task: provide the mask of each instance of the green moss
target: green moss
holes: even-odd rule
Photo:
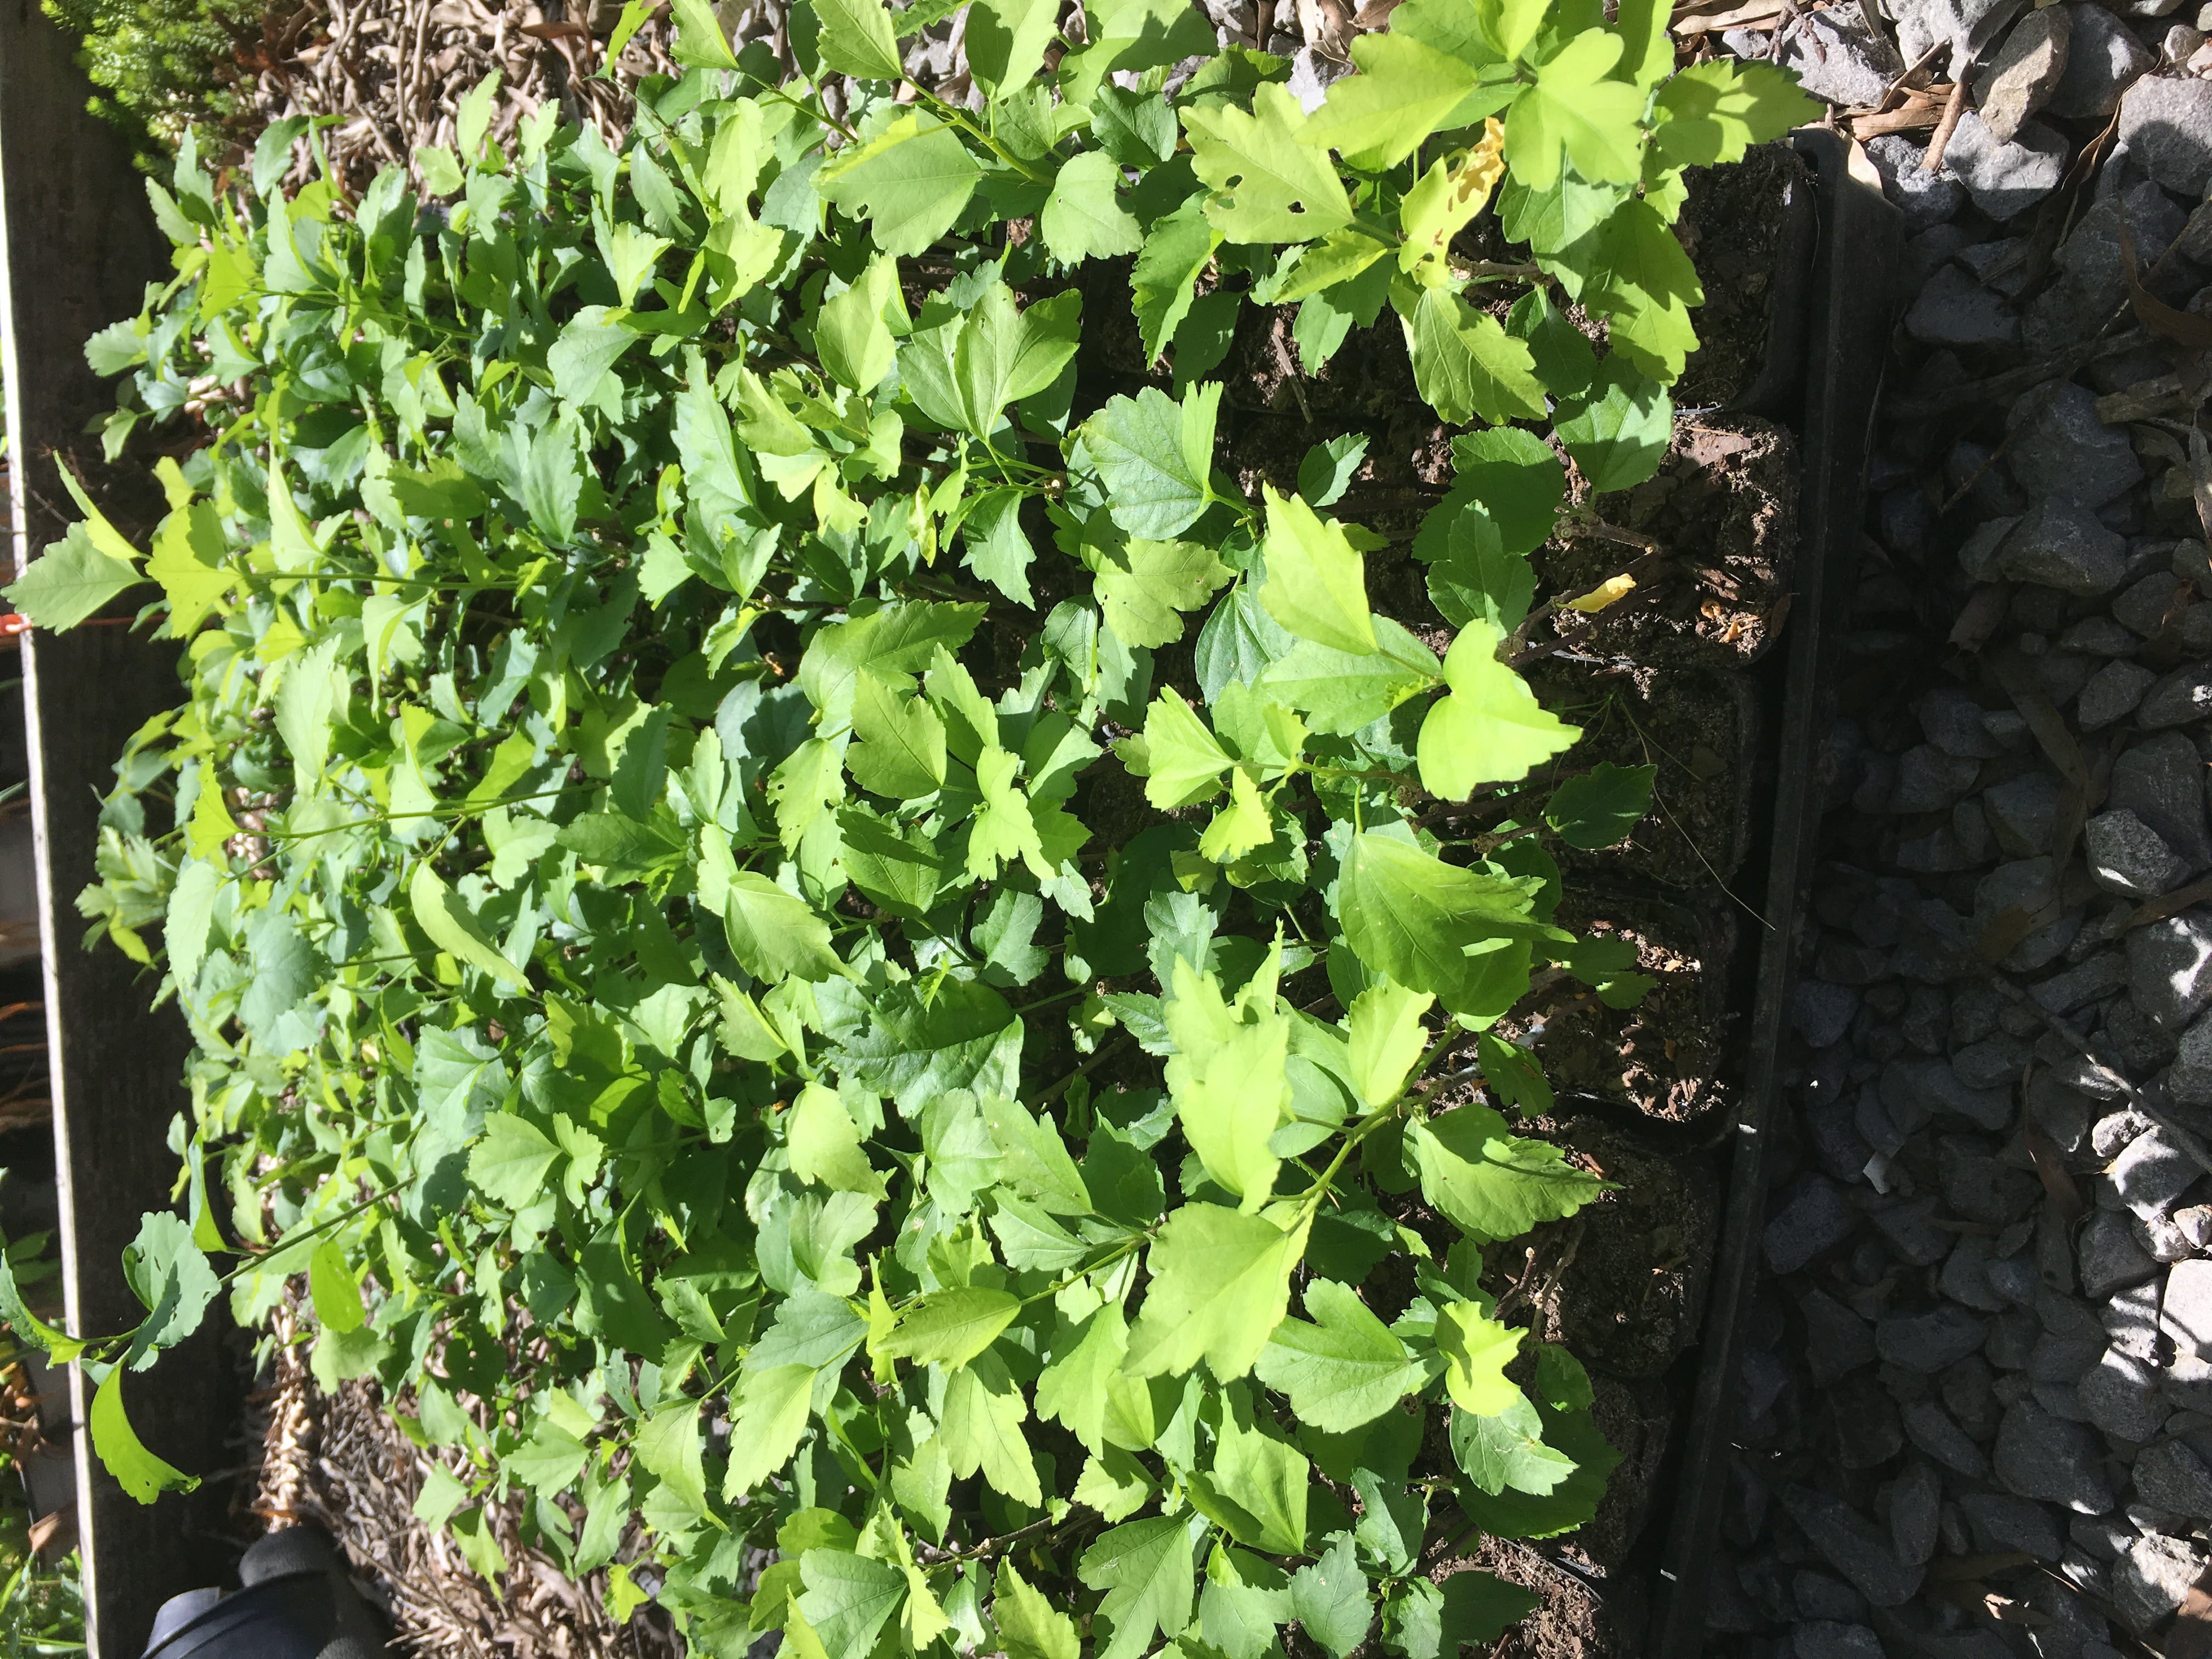
[[[48,15],[84,43],[77,58],[97,89],[89,107],[123,131],[133,145],[140,166],[150,171],[167,167],[167,158],[188,125],[234,126],[242,112],[234,85],[240,75],[235,42],[241,34],[258,33],[261,8],[252,0],[40,0]]]

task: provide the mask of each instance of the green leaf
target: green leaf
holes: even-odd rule
[[[128,1494],[141,1504],[151,1504],[163,1490],[193,1491],[200,1483],[198,1476],[185,1474],[149,1451],[141,1442],[128,1419],[122,1397],[123,1365],[115,1364],[98,1386],[88,1416],[92,1447],[107,1470]]]
[[[1581,734],[1538,704],[1524,679],[1496,658],[1503,637],[1492,623],[1474,618],[1462,629],[1447,654],[1443,669],[1452,692],[1431,707],[1419,736],[1419,762],[1424,787],[1441,799],[1466,799],[1479,783],[1523,779],[1534,767],[1571,747]]]
[[[736,70],[738,64],[708,0],[676,0],[672,9],[678,33],[673,55],[679,64],[719,70]]]
[[[530,989],[528,977],[497,949],[477,921],[425,860],[416,863],[408,890],[415,919],[434,945],[460,963],[478,969],[513,990],[526,993]]]
[[[681,1398],[660,1407],[639,1429],[632,1443],[638,1462],[660,1480],[664,1488],[693,1513],[703,1516],[710,1513],[704,1481],[700,1421],[702,1401]]]
[[[361,1329],[367,1317],[360,1289],[338,1245],[327,1239],[318,1246],[309,1260],[310,1296],[318,1322],[326,1330],[342,1334]]]
[[[1680,374],[1687,355],[1698,343],[1688,312],[1704,301],[1704,292],[1690,258],[1669,225],[1648,202],[1632,200],[1607,216],[1597,234],[1598,253],[1584,289],[1583,303],[1608,315],[1613,350],[1662,383],[1669,383]]]
[[[1238,1534],[1240,1542],[1277,1554],[1297,1554],[1305,1549],[1309,1491],[1313,1482],[1310,1461],[1285,1441],[1265,1432],[1252,1421],[1249,1403],[1240,1390],[1232,1390],[1224,1406],[1210,1474],[1215,1493],[1237,1506],[1249,1523]]]
[[[1632,488],[1654,475],[1666,453],[1673,434],[1674,406],[1666,389],[1640,374],[1608,361],[1589,393],[1562,411],[1554,428],[1595,495]]]
[[[1341,179],[1326,149],[1302,142],[1307,118],[1295,95],[1281,83],[1266,82],[1256,88],[1250,113],[1230,105],[1186,104],[1179,112],[1193,147],[1193,162],[1198,175],[1215,193],[1206,206],[1207,217],[1229,241],[1242,243],[1297,242],[1319,237],[1351,222],[1353,214]]]
[[[953,1089],[967,1089],[979,1095],[1011,1096],[1018,1091],[1023,1024],[997,991],[976,980],[953,980],[929,988],[910,982],[869,994],[869,1023],[864,1030],[845,1036],[840,1045],[847,1077],[863,1086],[892,1097],[903,1112],[918,1112],[922,1103]]]
[[[1304,1211],[1287,1231],[1262,1218],[1203,1203],[1187,1205],[1169,1216],[1148,1255],[1152,1280],[1136,1326],[1131,1331],[1125,1369],[1139,1377],[1183,1373],[1203,1358],[1217,1380],[1230,1381],[1248,1372],[1287,1310],[1290,1274],[1304,1254],[1311,1214]]]
[[[1029,1416],[1028,1405],[999,1355],[987,1350],[948,1376],[941,1370],[932,1371],[932,1397],[938,1401],[939,1431],[955,1478],[965,1479],[980,1472],[993,1491],[1032,1507],[1042,1504],[1043,1498],[1032,1453],[1021,1426]]]
[[[1429,1036],[1420,1019],[1435,1000],[1431,994],[1412,991],[1384,979],[1355,997],[1349,1011],[1350,1063],[1353,1079],[1367,1104],[1379,1108],[1395,1099],[1426,1048]]]
[[[1021,1312],[1021,1300],[1006,1291],[976,1286],[955,1286],[931,1293],[900,1318],[893,1334],[873,1345],[878,1355],[939,1365],[949,1371],[964,1365],[988,1348]]]
[[[865,669],[856,677],[853,714],[854,735],[859,740],[847,751],[846,763],[855,781],[869,792],[898,799],[910,799],[933,793],[945,781],[946,761],[944,722],[924,698],[899,693]]]
[[[1748,146],[1777,139],[1794,127],[1817,120],[1821,106],[1801,90],[1789,74],[1768,64],[1744,64],[1718,59],[1688,66],[1665,80],[1656,97],[1657,125],[1651,141],[1662,155],[1677,166],[1705,166],[1740,162]]]
[[[1490,1032],[1483,1032],[1478,1038],[1479,1058],[1485,1082],[1502,1102],[1524,1112],[1540,1113],[1550,1111],[1554,1104],[1553,1094],[1535,1057],[1529,1050],[1503,1040]]]
[[[806,1085],[793,1103],[786,1133],[792,1172],[800,1180],[838,1191],[862,1193],[878,1201],[887,1194],[883,1178],[870,1164],[863,1147],[863,1134],[837,1093],[815,1083]]]
[[[1221,388],[1217,382],[1189,388],[1178,404],[1154,387],[1146,387],[1134,398],[1114,396],[1081,427],[1084,444],[1104,484],[1113,521],[1130,536],[1165,542],[1194,522],[1212,500],[1210,481],[1215,427]]]
[[[1356,476],[1365,458],[1370,441],[1364,433],[1338,435],[1309,449],[1300,464],[1297,478],[1297,494],[1316,508],[1329,506],[1340,498]]]
[[[829,1659],[867,1659],[878,1635],[909,1592],[906,1575],[898,1565],[835,1549],[808,1549],[799,1558],[804,1590],[796,1605],[817,1636]]]
[[[824,370],[841,384],[857,391],[871,391],[880,384],[896,360],[897,344],[886,319],[886,311],[896,299],[896,261],[881,255],[871,262],[858,281],[822,305],[814,330],[815,346]]]
[[[1494,1643],[1510,1627],[1521,1622],[1540,1606],[1540,1599],[1535,1593],[1480,1571],[1465,1569],[1442,1579],[1438,1585],[1443,1595],[1443,1632],[1447,1653],[1466,1645]],[[1653,6],[1663,26],[1668,12],[1664,5]],[[1633,0],[1626,0],[1622,8],[1625,17]]]
[[[512,1210],[520,1210],[545,1195],[547,1176],[562,1153],[558,1145],[529,1121],[512,1113],[497,1111],[486,1117],[482,1136],[468,1158],[468,1177],[486,1195]]]
[[[1534,595],[1534,570],[1526,555],[1507,551],[1495,520],[1479,501],[1467,500],[1459,505],[1447,535],[1444,555],[1431,566],[1427,585],[1432,599],[1449,622],[1462,629],[1480,619],[1504,635],[1512,634],[1526,617]]]
[[[898,82],[905,74],[890,16],[881,0],[808,0],[820,24],[818,50],[824,67],[862,79]]]
[[[1349,1287],[1328,1279],[1314,1279],[1304,1290],[1304,1309],[1316,1322],[1285,1317],[1270,1335],[1255,1364],[1255,1374],[1269,1389],[1288,1395],[1299,1421],[1322,1433],[1346,1434],[1390,1411],[1405,1395],[1425,1385],[1431,1373]]]
[[[1517,1237],[1539,1224],[1571,1216],[1607,1188],[1607,1183],[1574,1167],[1557,1146],[1510,1135],[1502,1115],[1489,1108],[1471,1104],[1408,1127],[1407,1141],[1413,1151],[1425,1197],[1471,1237],[1483,1242]]]
[[[1036,552],[1020,521],[1024,493],[1010,489],[988,493],[976,500],[962,525],[964,565],[1018,605],[1030,608],[1036,604],[1027,574]]]
[[[772,985],[791,977],[817,982],[843,975],[846,967],[832,948],[828,924],[806,903],[757,872],[741,870],[727,878],[727,908],[724,918],[728,945],[739,963],[752,975]]]
[[[131,1287],[149,1313],[134,1334],[127,1361],[131,1369],[143,1370],[153,1363],[156,1350],[174,1346],[198,1328],[205,1310],[222,1286],[191,1228],[182,1218],[164,1210],[145,1214],[139,1232],[123,1253],[123,1267]]]
[[[1085,151],[1063,163],[1038,220],[1046,244],[1054,258],[1072,265],[1091,258],[1107,258],[1137,252],[1146,240],[1138,220],[1119,204],[1116,192],[1121,177],[1119,167],[1103,151]]]
[[[1182,613],[1200,609],[1233,574],[1212,549],[1195,543],[1133,539],[1102,556],[1094,586],[1106,626],[1126,646],[1150,648],[1179,641],[1185,630]]]
[[[1545,819],[1569,846],[1594,850],[1614,845],[1628,835],[1650,810],[1656,765],[1626,768],[1601,761],[1586,774],[1559,785],[1545,808]]]
[[[1509,941],[1568,938],[1529,914],[1540,884],[1532,879],[1506,878],[1445,864],[1402,841],[1370,831],[1352,839],[1339,882],[1337,908],[1346,940],[1364,963],[1403,986],[1431,993],[1452,1012],[1476,1013],[1482,1008],[1486,992],[1483,954],[1469,954],[1469,947],[1495,948]]]
[[[1392,33],[1357,35],[1350,49],[1358,72],[1332,82],[1324,105],[1308,119],[1298,135],[1302,143],[1339,149],[1348,165],[1365,172],[1382,172],[1407,159],[1465,100],[1481,78],[1474,66],[1412,39]]]
[[[1259,677],[1256,689],[1305,714],[1314,732],[1347,736],[1358,732],[1406,701],[1437,684],[1441,672],[1433,653],[1398,624],[1376,617],[1373,620],[1380,650],[1364,655],[1343,652],[1311,641],[1302,641]]]
[[[1279,496],[1271,485],[1263,485],[1267,524],[1263,548],[1267,575],[1259,592],[1260,601],[1273,618],[1293,635],[1346,653],[1364,656],[1377,648],[1365,588],[1364,558],[1337,520],[1322,519],[1301,498]]]
[[[1533,190],[1547,190],[1560,175],[1563,154],[1582,178],[1595,183],[1631,184],[1640,175],[1644,93],[1634,85],[1603,78],[1622,55],[1621,37],[1597,28],[1581,33],[1536,71],[1535,80],[1517,95],[1506,122],[1505,156],[1515,177]]]
[[[751,1370],[745,1375],[732,1425],[729,1462],[722,1492],[724,1501],[735,1503],[788,1463],[807,1426],[816,1372],[813,1366],[793,1363]]]
[[[82,524],[72,524],[60,541],[48,544],[40,557],[28,563],[22,576],[0,592],[15,610],[27,617],[34,626],[52,631],[66,630],[94,616],[117,596],[144,580],[135,566],[100,549]]]
[[[1146,798],[1152,805],[1164,810],[1192,805],[1209,799],[1220,791],[1222,776],[1234,762],[1197,714],[1172,690],[1162,690],[1148,709],[1144,734],[1147,757]]]
[[[988,94],[996,94],[1003,88],[1024,84],[1038,72],[1048,46],[1056,36],[1059,7],[1055,0],[975,0],[969,9],[964,40],[967,60],[974,78]]]
[[[1190,309],[1197,278],[1206,270],[1224,239],[1206,216],[1205,198],[1194,197],[1171,213],[1156,220],[1146,233],[1131,279],[1132,298],[1147,363],[1158,361]]]
[[[1442,288],[1423,288],[1409,315],[1401,317],[1419,394],[1447,424],[1462,424],[1478,416],[1495,423],[1514,419],[1542,420],[1549,413],[1542,386],[1535,378],[1532,356],[1526,343],[1508,335],[1495,318],[1473,309],[1463,298]]]
[[[161,584],[171,606],[169,633],[175,637],[186,636],[217,606],[237,579],[228,562],[228,550],[220,516],[212,502],[201,500],[168,514],[156,532],[145,574]]]
[[[1100,1536],[1082,1556],[1077,1572],[1084,1584],[1104,1593],[1096,1613],[1108,1623],[1109,1637],[1098,1651],[1098,1659],[1139,1659],[1151,1650],[1154,1633],[1172,1641],[1190,1622],[1195,1584],[1194,1553],[1188,1519],[1180,1516],[1162,1516],[1116,1527]]]
[[[1364,1640],[1374,1618],[1368,1580],[1358,1564],[1355,1545],[1351,1534],[1337,1534],[1328,1550],[1316,1562],[1301,1569],[1291,1579],[1292,1610],[1306,1634],[1337,1659],[1345,1659]]]
[[[1018,1103],[994,1097],[981,1103],[985,1122],[1002,1160],[997,1178],[1001,1185],[1033,1200],[1049,1213],[1079,1217],[1093,1212],[1091,1194],[1066,1145],[1049,1120],[1033,1116]]]
[[[1575,1470],[1572,1458],[1543,1443],[1544,1422],[1535,1408],[1516,1388],[1509,1401],[1485,1414],[1455,1407],[1449,1428],[1455,1457],[1472,1481],[1483,1491],[1494,1494],[1510,1489],[1540,1496],[1554,1492]]]
[[[948,232],[966,205],[983,170],[954,130],[918,112],[908,112],[872,140],[848,146],[814,175],[822,198],[852,216],[868,220],[876,246],[895,257],[917,257]]]
[[[1475,1304],[1466,1301],[1438,1309],[1436,1328],[1437,1346],[1446,1359],[1445,1381],[1449,1397],[1462,1408],[1480,1416],[1502,1412],[1521,1395],[1519,1389],[1505,1378],[1505,1369],[1519,1356],[1523,1332],[1486,1317]]]
[[[1176,1053],[1167,1061],[1164,1075],[1188,1142],[1212,1180],[1240,1200],[1240,1211],[1249,1215],[1271,1198],[1279,1162],[1268,1145],[1290,1106],[1291,1092],[1286,1073],[1291,1020],[1273,1011],[1231,1011],[1212,975],[1197,974],[1180,957],[1173,966],[1172,996],[1164,1005],[1164,1019]]]
[[[1000,1557],[994,1580],[992,1619],[1006,1659],[1079,1659],[1079,1641],[1073,1620],[1022,1578],[1009,1555]]]
[[[1532,433],[1509,428],[1462,434],[1451,441],[1455,468],[1453,498],[1470,497],[1482,505],[1494,522],[1507,553],[1527,554],[1548,539],[1565,493],[1565,468],[1542,440]]]

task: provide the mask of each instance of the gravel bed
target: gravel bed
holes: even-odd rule
[[[2212,844],[2205,782],[2212,747],[2212,461],[2197,418],[2212,378],[2212,6],[1893,0],[1888,9],[1779,10],[1780,33],[1732,31],[1725,49],[1796,64],[1853,131],[1909,222],[1907,293],[1879,427],[1838,720],[1821,760],[1829,808],[1793,1013],[1796,1052],[1783,1143],[1774,1147],[1762,1279],[1745,1320],[1729,1498],[1709,1597],[1710,1651],[1750,1659],[2077,1659],[2206,1652],[2211,1622],[2212,1437]],[[1933,68],[1967,87],[1933,171],[1923,165],[1950,94],[1887,89],[1931,47]]]

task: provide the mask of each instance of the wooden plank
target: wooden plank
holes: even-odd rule
[[[70,1329],[104,1334],[128,1328],[142,1314],[120,1272],[120,1255],[145,1210],[166,1206],[177,1162],[167,1144],[170,1121],[190,1106],[180,1073],[189,1040],[177,1012],[149,1012],[153,980],[111,947],[88,952],[74,895],[93,877],[98,805],[124,742],[150,715],[180,701],[173,649],[115,626],[25,640],[23,664],[52,1066],[66,1304]],[[137,312],[146,283],[168,275],[167,254],[123,141],[85,110],[90,88],[62,33],[30,0],[0,0],[0,349],[15,483],[11,522],[16,566],[59,533],[69,515],[54,452],[67,451],[100,486],[98,444],[83,434],[88,421],[113,408],[113,391],[84,364],[81,344],[97,328]],[[137,1659],[161,1601],[185,1589],[218,1582],[235,1553],[223,1537],[224,1490],[218,1483],[140,1506],[100,1468],[81,1429],[74,1437],[90,1650],[95,1659]],[[179,1468],[209,1474],[223,1467],[241,1388],[222,1333],[212,1328],[128,1382],[129,1413],[145,1443]],[[85,1423],[91,1390],[71,1366],[71,1421]]]

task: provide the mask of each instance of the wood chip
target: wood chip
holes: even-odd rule
[[[2047,1195],[2067,1225],[2070,1226],[2087,1212],[2080,1190],[2055,1145],[2031,1123],[2024,1127],[2021,1138]]]

